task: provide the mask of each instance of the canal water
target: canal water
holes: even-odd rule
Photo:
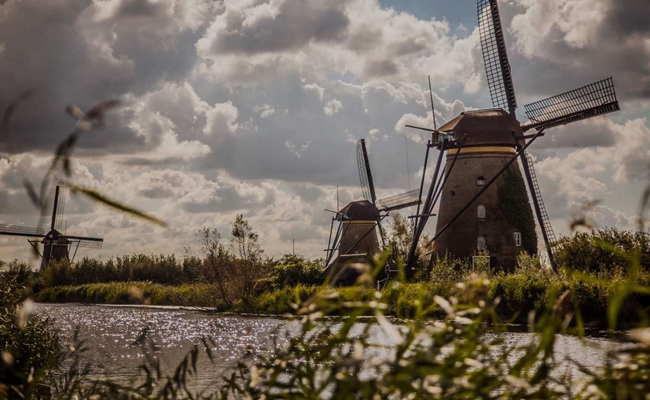
[[[56,326],[65,337],[71,337],[77,328],[80,338],[85,341],[88,351],[83,354],[83,360],[90,362],[92,376],[111,378],[115,381],[125,383],[131,380],[139,380],[137,367],[145,361],[145,350],[135,343],[145,329],[149,332],[148,337],[156,346],[153,351],[161,363],[163,371],[170,374],[187,353],[206,336],[212,338],[214,343],[210,346],[214,356],[214,362],[210,362],[206,357],[199,357],[199,374],[191,378],[190,383],[195,387],[214,389],[222,384],[222,377],[230,375],[239,362],[250,363],[256,355],[267,353],[276,340],[281,341],[286,333],[298,332],[299,326],[284,319],[275,317],[224,315],[192,309],[173,307],[131,307],[73,304],[36,304],[36,312],[54,318]],[[608,339],[593,337],[582,339],[566,335],[559,335],[555,348],[557,359],[562,365],[558,370],[576,376],[580,375],[568,358],[585,366],[594,368],[603,365],[607,351],[626,345]],[[525,345],[533,337],[527,333],[499,333],[507,343],[513,346]],[[379,344],[391,344],[390,338],[378,326],[371,330],[371,342]]]

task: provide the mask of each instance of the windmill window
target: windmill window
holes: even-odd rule
[[[484,237],[483,236],[479,236],[477,240],[477,247],[479,251],[481,251],[485,250],[486,246],[486,241]]]
[[[514,232],[514,238],[515,244],[518,248],[519,247],[522,245],[522,240],[521,233],[519,232]]]
[[[485,184],[486,182],[484,177],[483,176],[479,176],[477,179],[477,186],[485,186]]]
[[[477,218],[480,219],[485,219],[486,217],[486,210],[484,206],[483,205],[479,205],[477,208]]]

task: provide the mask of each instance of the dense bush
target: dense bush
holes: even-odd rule
[[[280,288],[288,286],[294,286],[299,284],[308,285],[321,285],[324,283],[323,270],[321,266],[311,262],[300,256],[290,255],[285,255],[274,265],[271,275],[272,282],[275,288]]]
[[[197,278],[197,262],[195,258],[186,259],[181,262],[173,255],[153,255],[138,254],[119,257],[105,261],[85,257],[81,260],[72,264],[66,261],[51,263],[42,274],[42,282],[45,287],[50,287],[68,285],[79,285],[91,283],[125,282],[134,281],[149,281],[162,284],[182,284]]]
[[[0,270],[0,274],[4,280],[15,282],[15,290],[23,292],[22,297],[26,298],[28,296],[36,289],[40,288],[40,278],[38,273],[32,270],[28,264],[16,260],[4,265]]]
[[[322,288],[315,286],[307,286],[299,284],[289,287],[289,286],[266,292],[256,297],[243,311],[268,314],[282,314],[294,312],[294,305],[300,304],[318,292]]]
[[[37,385],[49,378],[52,370],[57,367],[62,350],[58,335],[51,329],[51,321],[38,315],[32,315],[33,301],[26,299],[26,289],[19,284],[14,271],[0,273],[0,398],[31,398],[36,390]],[[20,269],[23,273],[28,271]]]
[[[650,246],[648,233],[635,232],[610,228],[606,228],[592,233],[579,232],[569,237],[562,237],[557,247],[559,255],[559,262],[561,266],[571,271],[576,271],[588,273],[603,273],[612,272],[618,269],[626,270],[630,264],[630,257],[637,253],[642,266],[647,270],[650,266]]]

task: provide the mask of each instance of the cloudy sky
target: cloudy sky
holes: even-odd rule
[[[366,137],[379,198],[416,188],[421,171],[427,134],[403,129],[406,123],[432,126],[426,80],[431,75],[438,121],[442,123],[466,109],[490,107],[476,27],[475,0],[221,0],[0,0],[0,110],[28,89],[36,94],[17,109],[9,131],[0,136],[0,223],[34,226],[40,219],[24,191],[23,180],[40,181],[58,143],[74,128],[74,121],[63,112],[69,102],[86,109],[105,99],[123,99],[123,106],[109,115],[104,128],[84,135],[75,150],[74,181],[99,190],[164,219],[170,228],[156,227],[79,198],[68,197],[65,217],[69,234],[104,236],[104,248],[82,253],[107,257],[137,252],[182,254],[185,246],[197,247],[194,233],[201,226],[215,227],[226,235],[236,214],[243,214],[256,229],[269,256],[291,252],[291,240],[296,239],[296,252],[312,257],[323,256],[331,215],[323,210],[336,208],[336,185],[343,203],[360,197],[354,142]],[[650,159],[650,38],[650,4],[645,0],[500,0],[500,4],[520,106],[613,75],[623,112],[551,130],[531,148],[544,199],[557,232],[567,234],[567,221],[584,200],[603,200],[591,217],[598,226],[631,227]],[[26,239],[1,237],[0,259],[29,258]],[[519,120],[526,120],[521,106]]]

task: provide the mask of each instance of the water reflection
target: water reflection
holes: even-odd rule
[[[271,317],[224,315],[178,308],[140,308],[71,304],[37,304],[37,311],[55,318],[57,326],[65,336],[72,337],[75,327],[79,327],[80,337],[85,340],[90,352],[85,353],[86,360],[92,362],[92,373],[97,376],[110,376],[114,381],[125,382],[137,378],[137,367],[145,361],[143,350],[134,343],[144,329],[149,329],[151,339],[157,344],[156,355],[160,360],[164,371],[171,375],[173,369],[202,337],[211,337],[214,341],[213,351],[215,362],[211,364],[206,356],[199,359],[199,373],[190,383],[202,388],[214,388],[222,382],[221,377],[229,375],[239,362],[250,360],[256,355],[268,351],[273,345],[274,339],[282,340],[284,330],[297,335],[299,327],[297,323],[289,323],[284,319]],[[624,345],[602,338],[581,339],[565,335],[558,335],[555,346],[556,358],[561,367],[555,370],[562,374],[568,373],[574,377],[580,375],[571,359],[587,367],[595,368],[603,365],[607,351]],[[486,333],[486,341],[499,337],[509,346],[517,347],[528,344],[532,339],[532,334],[521,333]],[[373,326],[370,331],[372,344],[391,345],[391,340],[379,326]],[[390,358],[393,352],[385,348],[371,350],[366,354],[370,358]],[[276,330],[281,324],[280,337],[276,337]]]
[[[149,329],[151,339],[158,345],[156,352],[165,373],[171,373],[182,359],[203,336],[215,339],[212,349],[215,361],[213,365],[206,357],[199,358],[199,376],[194,379],[202,386],[207,383],[221,381],[213,378],[222,376],[240,362],[269,348],[274,336],[274,331],[284,320],[276,318],[258,317],[227,316],[197,311],[171,308],[139,308],[68,304],[37,304],[37,311],[55,318],[57,326],[64,336],[71,337],[78,325],[80,338],[85,340],[89,351],[84,355],[92,364],[92,374],[99,376],[110,376],[114,381],[125,382],[136,377],[137,367],[145,361],[143,349],[133,344],[145,328]]]

